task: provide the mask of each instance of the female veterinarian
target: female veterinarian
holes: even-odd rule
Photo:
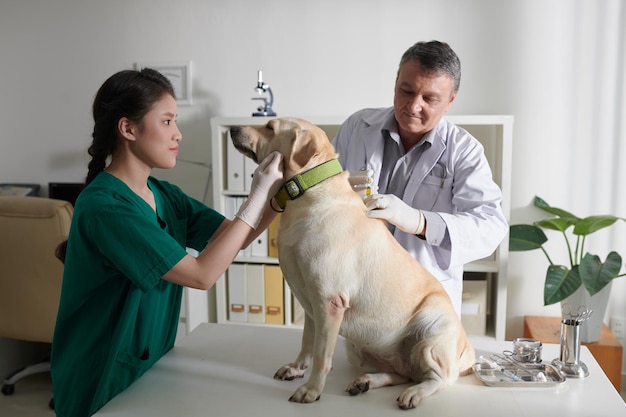
[[[111,76],[100,88],[93,103],[94,128],[86,186],[77,200],[65,252],[65,266],[61,298],[52,347],[51,366],[56,414],[63,417],[82,417],[91,415],[137,379],[173,346],[177,331],[183,286],[209,289],[227,268],[241,248],[250,242],[264,230],[275,216],[267,203],[282,183],[281,157],[275,153],[261,162],[255,173],[250,195],[232,221],[183,193],[178,187],[150,176],[152,168],[171,168],[175,166],[181,134],[176,124],[177,111],[173,88],[164,76],[150,68],[139,71],[124,70]],[[186,246],[203,252],[196,258],[186,254]]]

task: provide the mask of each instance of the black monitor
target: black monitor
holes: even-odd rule
[[[84,187],[85,183],[66,183],[52,182],[48,184],[48,194],[50,198],[68,201],[73,205],[74,205],[79,194]]]

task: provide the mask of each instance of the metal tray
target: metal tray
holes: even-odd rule
[[[517,366],[509,364],[498,364],[500,368],[494,368],[482,363],[476,363],[473,367],[473,371],[480,381],[488,386],[505,387],[553,387],[565,382],[566,378],[565,374],[555,367],[548,364],[538,364],[530,366]],[[541,377],[540,372],[544,375],[545,379]]]

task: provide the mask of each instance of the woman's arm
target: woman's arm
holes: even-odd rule
[[[197,258],[190,255],[186,256],[164,275],[163,279],[184,286],[200,289],[207,289],[211,288],[232,262],[245,243],[255,231],[247,224],[238,218],[231,221],[225,220],[207,246]]]
[[[211,288],[232,262],[240,250],[248,245],[266,229],[276,215],[270,206],[269,201],[282,184],[282,156],[276,153],[264,159],[255,172],[252,187],[252,192],[244,204],[248,203],[248,207],[241,209],[233,220],[224,220],[210,240],[206,247],[197,258],[187,255],[162,277],[166,280],[181,285],[199,289],[207,289]]]

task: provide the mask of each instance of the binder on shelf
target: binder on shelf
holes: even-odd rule
[[[277,235],[278,228],[280,220],[280,214],[278,214],[268,227],[267,231],[268,233],[267,241],[268,245],[268,256],[278,258]]]
[[[226,170],[227,174],[226,183],[226,189],[233,191],[244,191],[244,160],[245,156],[236,149],[232,143],[230,132],[226,132],[227,138],[225,146],[226,148]]]
[[[247,295],[246,285],[245,266],[244,264],[231,264],[228,269],[228,295],[229,317],[230,321],[236,321],[247,322],[247,307],[246,303]]]
[[[252,243],[246,247],[240,250],[239,256],[246,257],[251,257],[252,255]],[[246,199],[246,197],[235,197],[236,202],[235,203],[236,210],[235,211],[235,215],[243,203]]]
[[[285,324],[284,313],[284,280],[279,266],[275,265],[263,265],[264,271],[265,293],[265,308],[266,306],[265,322],[269,324]]]
[[[251,185],[253,177],[253,174],[258,165],[255,161],[248,157],[244,157],[244,191],[251,191]]]
[[[292,292],[291,298],[292,297],[291,303],[292,309],[292,324],[297,325],[303,326],[304,324],[305,313],[303,307]]]
[[[248,308],[247,315],[247,321],[251,323],[265,323],[265,294],[264,275],[263,264],[245,264],[247,299],[247,304]]]
[[[224,203],[225,207],[224,216],[229,219],[234,219],[235,215],[236,214],[239,207],[238,205],[239,203],[237,197],[225,197]]]
[[[251,257],[267,257],[269,248],[268,243],[268,231],[267,229],[261,233],[250,245],[251,249]]]

